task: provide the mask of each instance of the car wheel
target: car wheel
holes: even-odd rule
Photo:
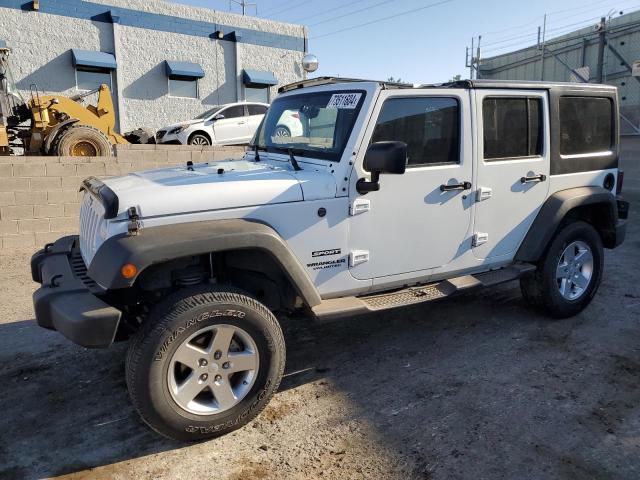
[[[199,133],[195,133],[190,137],[188,141],[189,145],[202,146],[207,146],[211,145],[211,142],[207,136],[203,134]]]
[[[57,156],[113,156],[113,147],[108,137],[101,131],[94,127],[80,124],[75,124],[60,132],[54,139],[51,149]]]
[[[278,125],[280,126],[277,126],[274,132],[274,137],[291,137],[291,132],[288,127],[282,125]]]
[[[595,294],[601,281],[604,261],[602,241],[598,233],[592,225],[582,221],[576,221],[565,225],[558,231],[540,262],[536,271],[532,276],[521,279],[521,289],[524,297],[528,302],[554,318],[565,318],[576,315],[588,305]]]
[[[149,426],[161,434],[177,440],[195,441],[222,435],[243,426],[260,413],[277,389],[283,374],[285,361],[285,345],[281,329],[274,315],[261,303],[241,292],[230,288],[213,288],[209,286],[182,290],[167,298],[153,309],[148,320],[134,338],[129,348],[126,365],[127,384],[132,402],[142,418]]]

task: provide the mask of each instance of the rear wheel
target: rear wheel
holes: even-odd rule
[[[566,318],[577,314],[588,305],[598,289],[602,276],[604,255],[601,238],[592,225],[581,221],[576,221],[562,227],[551,243],[545,255],[541,260],[534,275],[521,279],[521,288],[523,295],[528,302],[555,318]]]
[[[75,124],[69,127],[57,135],[51,149],[56,155],[63,156],[113,156],[113,147],[108,137],[101,131],[91,126]]]
[[[133,404],[145,422],[156,431],[168,437],[181,440],[198,440],[222,435],[245,425],[263,409],[277,389],[283,374],[285,359],[284,339],[277,320],[265,306],[243,293],[230,289],[214,289],[210,287],[200,287],[176,293],[167,298],[152,311],[147,322],[131,343],[127,357],[127,383]]]
[[[291,132],[289,128],[283,125],[278,125],[280,126],[277,126],[274,132],[274,137],[280,137],[284,138],[291,137]]]

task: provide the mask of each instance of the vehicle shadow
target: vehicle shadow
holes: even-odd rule
[[[621,323],[604,329],[596,320],[608,314],[613,319],[605,298],[593,303],[588,316],[552,323],[525,307],[516,284],[512,283],[487,291],[462,295],[453,299],[318,326],[301,317],[282,319],[289,355],[281,391],[323,381],[353,405],[349,420],[363,421],[375,428],[379,442],[409,468],[408,478],[430,478],[436,468],[456,469],[461,475],[446,478],[469,478],[478,467],[484,473],[477,478],[489,478],[492,472],[513,479],[529,471],[529,478],[548,478],[549,471],[580,478],[610,478],[619,464],[628,465],[628,473],[638,466],[636,449],[602,442],[608,428],[626,428],[640,400],[636,387],[640,372],[633,373],[633,365],[640,365],[639,332],[629,332],[620,340]],[[129,401],[124,380],[124,343],[107,350],[87,350],[71,344],[57,333],[44,331],[31,320],[0,325],[0,478],[41,478],[82,471],[162,452],[177,451],[190,445],[161,438],[140,421]],[[615,423],[591,419],[594,412],[606,418],[615,417]],[[213,450],[219,440],[210,441]]]
[[[163,438],[144,425],[130,404],[125,385],[124,362],[127,344],[118,344],[108,350],[88,350],[70,343],[56,332],[49,332],[38,327],[33,319],[0,325],[0,432],[0,478],[42,478],[76,472],[170,450],[178,450],[189,445]],[[357,364],[360,355],[366,364],[371,364],[371,353],[380,350],[383,357],[390,351],[402,351],[407,332],[420,330],[420,338],[435,338],[446,328],[447,317],[439,314],[433,319],[415,322],[416,308],[411,308],[395,314],[370,315],[336,323],[317,325],[304,318],[285,318],[283,323],[288,349],[288,362],[280,391],[291,389],[322,378],[327,379],[357,399],[366,394],[357,383],[345,385],[334,374],[342,374],[337,365],[352,364],[363,373],[383,381],[384,371]],[[469,301],[461,297],[462,306]]]

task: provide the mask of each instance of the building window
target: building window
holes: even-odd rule
[[[245,86],[245,97],[246,101],[250,102],[254,102],[269,103],[269,88],[267,87],[261,88],[257,88]]]
[[[538,156],[542,154],[542,139],[541,102],[540,98],[488,97],[483,100],[483,124],[484,156],[485,160],[511,158],[516,158]]]
[[[460,159],[460,118],[458,101],[454,98],[440,97],[434,97],[428,98],[418,97],[416,98],[399,98],[387,100],[382,107],[372,138],[372,142],[387,141],[399,141],[407,143],[408,161],[408,166],[459,163]]]
[[[88,67],[84,66],[76,68],[76,78],[77,88],[80,90],[86,90],[88,91],[98,89],[101,84],[106,84],[110,89],[112,88],[111,77],[111,70],[95,67]]]
[[[169,86],[169,95],[173,97],[192,98],[198,98],[198,78],[168,78]]]
[[[560,129],[560,154],[565,155],[578,155],[592,153],[609,153],[612,149],[614,134],[613,109],[611,100],[607,98],[595,97],[561,97],[559,103]]]

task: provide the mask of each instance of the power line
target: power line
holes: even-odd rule
[[[396,1],[397,0],[385,0],[375,4],[340,15],[336,16],[314,23],[307,25],[310,27],[319,25],[338,19],[342,18],[365,11]]]
[[[262,15],[269,15],[271,16],[294,9],[298,8],[306,4],[311,2],[313,0],[304,0],[292,6],[288,6],[284,8],[268,9],[267,10],[267,11],[262,13]]]
[[[610,3],[610,0],[598,0],[598,1],[579,7],[553,11],[547,14],[548,17],[560,13],[572,12],[574,14],[552,19],[549,21],[550,25],[569,18],[574,18],[576,14],[584,13],[592,11],[599,10],[600,7],[592,8],[588,8],[605,3]],[[533,25],[541,21],[542,17],[540,16],[536,18],[538,19],[531,22],[503,29],[498,31],[486,32],[481,34],[483,38],[489,35],[501,33],[517,29],[521,29],[525,27]],[[514,39],[523,37],[521,35],[500,37],[495,41],[490,44],[495,44],[497,41]],[[617,3],[619,4],[623,4],[636,0],[622,0]]]
[[[430,8],[453,2],[455,0],[443,0],[438,2],[434,3],[421,7],[398,13],[393,15],[387,16],[374,20],[356,25],[355,25],[313,37],[310,39],[315,39],[322,38],[354,29],[359,28],[395,18]]]
[[[322,16],[348,7],[355,4],[361,3],[369,0],[357,0],[344,4],[334,8],[313,14],[313,16]],[[290,21],[294,23],[298,22],[311,18],[308,14],[303,17],[298,17]]]

